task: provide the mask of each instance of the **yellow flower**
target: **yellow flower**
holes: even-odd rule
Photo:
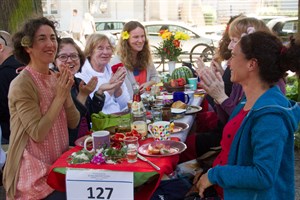
[[[163,32],[161,36],[163,40],[164,39],[170,40],[170,39],[172,35],[172,33],[167,30]]]
[[[186,34],[182,32],[176,32],[174,38],[177,40],[188,40],[189,39],[189,35]]]
[[[122,32],[124,31],[122,31],[121,36],[123,40],[125,40],[129,39],[130,35],[127,31]]]
[[[161,56],[163,59],[167,59],[170,61],[178,61],[178,58],[182,52],[182,50],[180,40],[188,40],[189,38],[190,37],[186,34],[182,32],[178,32],[174,33],[167,30],[161,30],[159,33],[159,34],[163,40],[161,41],[157,50],[156,54]]]

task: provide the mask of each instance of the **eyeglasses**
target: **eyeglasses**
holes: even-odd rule
[[[5,46],[7,46],[7,42],[3,36],[1,34],[0,37],[5,43]]]
[[[68,60],[69,57],[72,61],[75,61],[79,59],[79,55],[77,54],[71,54],[69,55],[63,54],[59,55],[57,57],[60,61],[64,62]]]

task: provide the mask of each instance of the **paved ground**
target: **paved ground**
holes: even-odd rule
[[[295,200],[300,200],[300,150],[296,150],[298,151],[295,151],[295,182],[296,184],[295,183],[296,195]],[[5,192],[3,187],[1,185],[0,190],[0,200],[5,200]]]

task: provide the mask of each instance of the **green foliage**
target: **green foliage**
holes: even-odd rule
[[[298,99],[298,80],[297,76],[293,75],[295,76],[291,76],[287,77],[286,90],[286,97],[292,100],[297,101]]]

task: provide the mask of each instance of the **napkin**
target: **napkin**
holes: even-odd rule
[[[92,125],[92,131],[104,130],[111,127],[117,126],[119,123],[120,119],[125,118],[131,119],[130,118],[130,113],[128,113],[123,115],[107,114],[102,113],[104,112],[100,112],[98,113],[94,113],[91,115]]]

